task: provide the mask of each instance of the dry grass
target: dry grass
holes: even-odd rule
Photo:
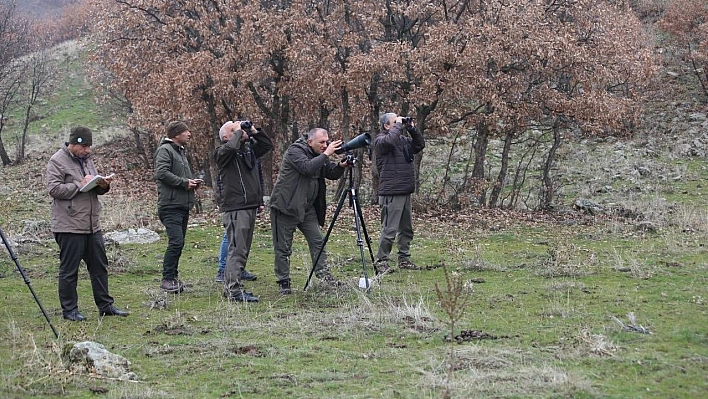
[[[586,276],[593,273],[593,268],[597,263],[597,258],[595,254],[582,248],[575,244],[570,242],[556,242],[549,247],[545,256],[541,259],[540,263],[534,266],[537,274],[548,278],[561,277],[579,277]]]
[[[457,364],[455,370],[455,377],[450,390],[453,398],[532,397],[565,396],[578,391],[593,391],[589,383],[581,377],[555,366],[551,366],[551,359],[540,356],[536,353],[515,349],[495,348],[486,348],[478,346],[457,348]],[[431,362],[425,373],[424,381],[430,389],[439,389],[445,386],[445,368],[437,356],[431,356]]]
[[[614,269],[620,272],[628,273],[632,278],[644,280],[652,277],[655,273],[655,267],[644,263],[637,259],[632,257],[625,259],[620,253],[615,250],[614,253]]]

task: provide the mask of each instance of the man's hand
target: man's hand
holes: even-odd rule
[[[81,181],[79,185],[79,187],[83,187],[90,181],[94,178],[94,175],[85,175],[83,179]]]
[[[103,189],[105,189],[109,188],[110,184],[112,181],[114,177],[112,176],[108,177],[105,177],[102,179],[98,181],[97,185]]]
[[[203,182],[203,179],[189,179],[188,181],[188,185],[187,189],[190,190],[198,188]]]
[[[323,153],[329,157],[330,156],[340,149],[344,141],[340,140],[333,140],[327,147]]]

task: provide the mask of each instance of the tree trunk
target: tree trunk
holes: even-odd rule
[[[449,150],[444,171],[444,175],[440,183],[440,187],[438,193],[436,197],[436,203],[440,205],[444,199],[446,203],[448,198],[443,198],[446,194],[446,188],[450,180],[451,171],[450,171],[452,159],[453,154],[457,145],[458,140],[460,136],[460,130],[457,130]]]
[[[380,101],[378,97],[378,87],[380,80],[380,75],[376,72],[371,80],[369,88],[367,92],[367,99],[371,110],[370,115],[370,120],[371,126],[370,130],[372,138],[372,146],[375,138],[380,132],[379,122],[380,110]],[[370,153],[371,155],[371,178],[372,194],[370,204],[373,205],[378,205],[378,197],[379,175],[378,170],[376,167],[376,151],[372,148]]]
[[[20,164],[24,161],[25,155],[25,150],[27,142],[27,135],[31,112],[32,104],[28,104],[26,109],[23,126],[23,129],[20,141],[19,140],[17,151],[16,164]]]
[[[500,170],[495,183],[490,194],[488,206],[497,208],[500,195],[504,187],[508,170],[510,149],[516,132],[514,127],[507,132],[503,148],[501,160]]]
[[[473,145],[475,156],[475,160],[472,172],[472,177],[478,187],[475,188],[475,194],[479,204],[486,204],[486,188],[484,184],[485,180],[485,169],[486,155],[489,139],[489,129],[486,123],[479,123],[477,126],[477,135]]]
[[[553,143],[550,149],[542,170],[542,185],[539,197],[539,205],[540,209],[547,210],[551,208],[553,200],[555,196],[555,188],[553,180],[551,176],[551,171],[555,163],[555,158],[557,151],[561,144],[562,140],[562,136],[558,121],[553,126]]]
[[[3,166],[6,166],[11,164],[12,162],[7,153],[5,149],[4,144],[1,138],[0,139],[0,157],[2,160]]]

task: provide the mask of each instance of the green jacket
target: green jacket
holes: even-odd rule
[[[187,188],[192,175],[186,155],[184,147],[178,145],[168,138],[163,138],[155,154],[155,177],[157,185],[158,197],[157,209],[175,208],[188,210],[193,207],[195,200],[194,190],[188,190]]]
[[[339,167],[337,163],[331,162],[325,154],[316,154],[308,145],[305,137],[301,137],[290,146],[284,155],[277,180],[272,191],[270,201],[271,207],[302,222],[309,207],[314,207],[320,226],[324,225],[326,205],[326,189],[325,178],[332,180],[340,179],[346,169]]]

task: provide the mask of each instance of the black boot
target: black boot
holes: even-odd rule
[[[86,317],[81,314],[78,309],[74,309],[74,310],[67,312],[63,313],[63,318],[68,320],[75,321],[85,321]]]
[[[229,301],[234,302],[259,302],[259,298],[254,296],[253,295],[252,293],[244,290],[240,290],[239,292],[228,297]]]
[[[285,295],[291,294],[292,290],[291,291],[290,279],[284,279],[286,280],[282,280],[278,281],[279,289],[279,293]]]

